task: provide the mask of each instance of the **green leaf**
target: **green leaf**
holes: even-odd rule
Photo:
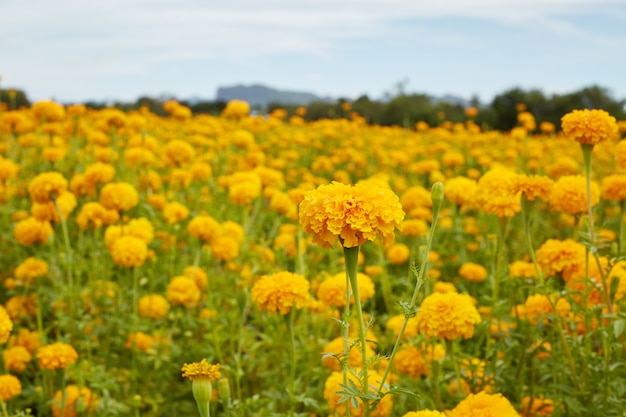
[[[622,334],[624,330],[626,324],[624,320],[625,319],[619,319],[614,322],[613,327],[614,334],[616,338],[619,338]]]

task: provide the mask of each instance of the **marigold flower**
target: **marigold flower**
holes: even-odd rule
[[[230,100],[222,112],[222,116],[238,119],[236,118],[241,118],[247,116],[250,112],[250,105],[246,101],[240,100]]]
[[[177,276],[172,278],[167,288],[167,300],[174,305],[181,305],[187,308],[196,308],[202,295],[200,290],[193,279],[186,276]]]
[[[553,276],[559,273],[566,272],[569,270],[578,268],[585,255],[585,247],[581,244],[571,239],[563,240],[549,239],[536,250],[536,258],[538,263],[544,271],[547,277]]]
[[[345,403],[338,401],[342,398],[338,392],[343,390],[341,386],[344,382],[342,372],[333,372],[326,380],[324,388],[324,397],[327,401],[329,407],[333,416],[346,416],[346,408]],[[382,399],[370,413],[370,417],[385,417],[390,415],[393,407],[392,395],[385,395]],[[355,417],[362,417],[364,414],[364,407],[360,398],[358,398],[359,407],[355,408],[351,403],[350,408],[350,416]],[[370,369],[368,373],[371,384],[377,386],[383,377],[377,372]],[[349,372],[348,377],[353,383],[359,386],[360,382],[353,372]]]
[[[25,347],[31,355],[34,354],[41,345],[40,337],[38,332],[29,330],[24,328],[20,328],[17,334],[12,335],[9,340],[9,347],[21,346]]]
[[[561,125],[563,132],[566,136],[575,140],[581,144],[594,145],[602,141],[616,138],[619,132],[619,128],[615,118],[606,111],[597,109],[590,110],[585,109],[583,110],[574,110],[561,118]]]
[[[31,207],[31,213],[37,220],[44,221],[51,221],[60,222],[59,211],[64,221],[68,218],[69,214],[76,208],[77,202],[75,195],[68,191],[64,191],[56,198],[56,204],[53,202],[49,202],[44,204],[34,203]]]
[[[193,381],[196,380],[207,380],[212,382],[220,378],[221,374],[219,370],[220,364],[209,364],[206,359],[203,359],[199,362],[195,362],[183,365],[182,370],[182,377],[187,378]]]
[[[181,165],[189,163],[195,156],[195,151],[192,145],[182,140],[170,140],[165,146],[164,151],[166,157],[169,163],[173,165]]]
[[[17,280],[26,285],[30,284],[37,278],[48,274],[48,264],[44,261],[33,257],[29,257],[17,266],[14,272],[14,275]]]
[[[190,212],[188,208],[184,205],[178,202],[171,202],[167,203],[163,209],[163,216],[168,224],[174,224],[180,222],[188,217]]]
[[[130,236],[135,237],[143,241],[146,245],[151,243],[154,237],[154,228],[150,220],[143,218],[131,219],[125,226],[111,225],[105,231],[104,238],[106,245],[110,248],[121,236]]]
[[[29,194],[33,201],[40,204],[45,204],[56,198],[61,194],[67,190],[68,182],[62,174],[58,172],[45,172],[38,175],[30,181],[28,188]]]
[[[509,401],[501,394],[489,394],[482,391],[476,394],[471,394],[463,400],[449,413],[449,417],[471,417],[475,416],[488,417],[519,417],[519,415]]]
[[[439,411],[431,410],[422,410],[418,411],[415,411],[409,412],[403,415],[402,417],[446,417],[446,414],[443,413]]]
[[[515,261],[508,265],[509,276],[513,277],[532,278],[536,278],[537,274],[534,264],[532,262],[520,261]]]
[[[63,369],[72,364],[78,359],[78,354],[72,345],[64,343],[58,342],[41,347],[36,355],[40,368],[52,370],[57,369]]]
[[[528,201],[533,201],[537,198],[547,201],[549,200],[554,182],[551,178],[545,176],[531,175],[533,176],[523,175],[517,175],[512,182],[512,192],[516,193],[521,192]]]
[[[477,183],[475,180],[462,176],[459,176],[448,179],[445,183],[445,198],[449,201],[460,207],[472,207],[474,203],[474,200],[477,187]]]
[[[100,162],[96,162],[86,167],[84,174],[87,181],[93,186],[97,184],[105,184],[113,180],[116,170],[112,165],[105,163]]]
[[[139,194],[133,185],[125,182],[115,182],[106,184],[102,189],[100,193],[100,202],[105,208],[119,211],[128,210],[136,206],[139,201]]]
[[[549,200],[551,206],[555,209],[564,213],[573,214],[585,213],[588,209],[587,205],[586,180],[584,176],[580,175],[567,175],[559,178],[554,185]],[[598,204],[600,195],[600,189],[598,185],[595,181],[591,181],[591,205],[594,206]]]
[[[601,182],[601,195],[603,199],[619,202],[626,200],[626,175],[615,174],[604,177]]]
[[[140,298],[138,307],[140,316],[148,318],[157,319],[164,318],[167,314],[170,308],[170,304],[162,295],[156,294],[150,294],[152,295],[147,295]]]
[[[533,325],[539,322],[547,323],[549,317],[553,316],[555,313],[548,297],[542,294],[533,294],[527,298],[524,305],[525,309],[526,317]],[[561,297],[556,301],[555,305],[557,314],[562,317],[567,315],[571,309],[571,307],[568,301]]]
[[[114,263],[120,266],[129,268],[142,266],[148,255],[148,249],[146,243],[142,240],[134,236],[127,235],[121,237],[114,241],[114,242],[110,248],[110,253]]]
[[[507,169],[501,168],[494,168],[486,173],[479,179],[476,194],[476,202],[487,214],[494,214],[499,217],[509,217],[513,216],[521,210],[521,204],[519,196],[519,192],[514,189],[515,173]]]
[[[198,267],[194,266],[187,266],[183,271],[183,275],[193,279],[200,290],[203,291],[207,287],[208,283],[208,277],[205,271]]]
[[[521,415],[524,417],[533,417],[552,416],[554,412],[554,404],[552,400],[548,399],[544,399],[543,396],[537,397],[531,397],[527,396],[522,398],[521,405],[522,410]]]
[[[119,214],[117,210],[112,210],[106,209],[103,205],[98,202],[87,202],[82,207],[76,218],[76,222],[81,229],[86,229],[91,225],[95,230],[105,225],[116,223],[119,219]]]
[[[337,337],[326,344],[323,350],[323,355],[322,362],[325,367],[333,371],[341,371],[341,365],[338,357],[343,360],[344,346],[345,341],[343,337]],[[360,350],[356,345],[352,339],[348,341],[349,346],[348,359],[348,366],[352,368],[358,368],[363,366],[363,356]],[[366,346],[367,359],[374,357],[375,353],[367,343]]]
[[[471,299],[467,294],[449,293],[433,293],[425,298],[416,317],[417,318],[419,331],[429,337],[444,338],[448,340],[452,340],[462,336],[466,339],[471,338],[474,333],[474,326],[481,322],[481,318]]]
[[[427,375],[429,367],[428,363],[434,361],[439,361],[445,357],[445,349],[443,345],[439,344],[433,345],[423,345],[419,347],[411,346],[398,351],[394,359],[394,364],[398,372],[409,376],[412,378],[418,378]]]
[[[188,233],[192,236],[200,239],[204,242],[211,242],[212,239],[219,235],[220,231],[220,223],[211,216],[207,215],[199,215],[195,217],[188,223],[187,228]]]
[[[4,307],[0,304],[0,344],[5,343],[8,339],[11,332],[13,328],[13,323],[7,312]]]
[[[240,242],[234,237],[230,235],[221,235],[216,237],[212,240],[210,244],[211,252],[213,258],[220,260],[226,261],[230,261],[234,259],[239,255],[240,249]]]
[[[3,402],[7,402],[22,392],[22,387],[20,382],[18,378],[14,376],[9,374],[0,375],[0,398]]]
[[[317,189],[307,192],[304,199],[300,204],[300,221],[306,233],[313,234],[313,242],[330,249],[338,237],[345,248],[361,245],[368,240],[375,240],[377,236],[381,236],[385,245],[393,239],[394,229],[399,226],[404,216],[398,197],[389,188],[379,187],[371,184],[359,183],[354,187],[335,182],[331,184],[321,186]]]
[[[460,267],[458,272],[461,277],[471,282],[483,282],[487,277],[487,270],[484,266],[470,262],[466,262]]]
[[[284,271],[267,276],[261,277],[254,285],[252,289],[252,300],[258,304],[260,309],[272,312],[278,312],[283,315],[287,314],[291,311],[292,307],[301,308],[305,307],[310,297],[309,292],[310,283],[304,276]]]
[[[326,277],[324,281],[318,285],[316,294],[319,299],[327,305],[332,305],[336,307],[342,307],[346,305],[346,277],[345,273],[339,273],[334,275]],[[357,283],[359,291],[359,296],[362,303],[364,303],[374,296],[375,292],[374,284],[370,277],[362,273],[357,273]],[[350,300],[351,305],[355,302],[353,294]]]
[[[402,243],[394,243],[387,247],[385,254],[390,263],[395,265],[399,265],[403,264],[409,260],[410,254],[410,250],[408,246]]]
[[[50,100],[44,100],[34,103],[31,107],[31,112],[39,119],[46,122],[54,122],[59,121],[65,118],[66,112],[64,106],[60,104]]]
[[[32,357],[31,353],[23,346],[14,346],[5,349],[2,353],[3,360],[5,368],[10,371],[15,372],[23,372],[26,368],[27,364],[31,361]]]
[[[76,417],[80,414],[82,415],[83,411],[88,414],[93,413],[99,402],[89,389],[85,387],[79,388],[75,385],[69,385],[63,390],[58,390],[54,395],[51,406],[53,417]]]

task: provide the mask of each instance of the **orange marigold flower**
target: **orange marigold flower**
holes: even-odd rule
[[[585,213],[588,209],[587,204],[586,181],[585,177],[581,175],[561,176],[554,185],[550,198],[550,205],[555,209],[564,213],[573,214]],[[592,180],[590,189],[591,193],[591,205],[594,206],[599,203],[600,193],[600,188],[596,182]]]
[[[78,354],[72,345],[64,343],[58,342],[41,347],[36,355],[40,368],[52,370],[57,369],[63,369],[72,364],[78,359]]]
[[[172,202],[166,204],[162,212],[164,218],[168,224],[174,224],[180,222],[188,217],[190,212],[188,208],[184,205],[178,202]]]
[[[621,172],[622,171],[626,171],[626,140],[621,140],[623,141],[618,142],[616,146],[615,147],[615,160],[617,165]]]
[[[325,367],[333,371],[341,371],[341,365],[338,359],[342,357],[344,352],[344,345],[345,341],[343,337],[337,337],[326,344],[323,350],[322,362]],[[356,345],[353,340],[349,340],[348,343],[349,348],[348,359],[348,366],[352,368],[358,368],[363,366],[363,356],[360,350]],[[371,358],[374,357],[375,353],[368,344],[366,344],[367,358]]]
[[[9,347],[19,346],[23,346],[28,350],[31,355],[34,354],[41,345],[40,337],[38,332],[29,330],[24,328],[20,328],[17,334],[11,336],[9,340]]]
[[[418,321],[418,325],[419,331],[429,337],[446,338],[444,339],[452,340],[462,336],[466,339],[471,338],[474,333],[474,326],[481,322],[481,318],[473,303],[471,298],[467,294],[449,293],[433,293],[425,298],[416,317]]]
[[[22,387],[20,382],[18,378],[14,376],[9,374],[0,375],[0,398],[3,402],[7,402],[22,392]]]
[[[14,346],[6,349],[2,352],[3,361],[5,366],[7,370],[14,372],[23,372],[26,368],[27,364],[31,361],[32,357],[31,353],[23,346]]]
[[[117,210],[112,210],[106,209],[103,205],[98,202],[87,202],[82,207],[76,218],[76,222],[81,229],[86,229],[91,225],[95,230],[105,225],[116,223],[119,219],[119,214]]]
[[[341,396],[338,392],[343,390],[341,386],[344,382],[342,372],[332,372],[325,382],[324,391],[324,395],[333,416],[346,416],[346,406],[344,402],[339,402]],[[393,406],[392,395],[385,395],[371,412],[370,417],[385,417],[391,414]],[[350,408],[350,416],[355,417],[363,417],[365,408],[360,398],[358,398],[359,405],[356,409],[351,403]],[[382,377],[378,372],[369,369],[369,380],[371,384],[376,386],[380,384]],[[360,382],[353,372],[348,372],[348,379],[358,386],[360,386]],[[356,373],[360,372],[357,368]]]
[[[30,284],[37,278],[48,274],[48,264],[44,261],[33,257],[29,257],[17,266],[14,272],[14,275],[16,279],[26,285]]]
[[[532,262],[520,261],[515,261],[508,265],[509,274],[511,277],[536,278],[537,274],[534,264]]]
[[[29,217],[18,222],[14,229],[14,237],[19,244],[26,246],[30,246],[39,243],[47,243],[50,235],[53,235],[53,230],[49,222],[45,221],[40,221],[33,217]]]
[[[434,361],[438,361],[444,358],[446,353],[443,345],[439,344],[433,345],[422,345],[421,347],[411,346],[398,351],[394,359],[394,364],[398,372],[409,376],[412,378],[416,378],[427,375],[429,367],[428,363]]]
[[[522,410],[521,415],[524,417],[540,417],[544,416],[548,417],[553,415],[554,411],[554,404],[552,400],[548,399],[544,399],[542,396],[538,397],[531,397],[527,396],[522,399],[521,404]]]
[[[474,204],[475,196],[478,184],[475,180],[461,176],[457,176],[445,181],[445,198],[449,201],[461,207],[472,207]]]
[[[407,219],[402,222],[400,227],[399,227],[401,235],[406,236],[424,236],[428,234],[429,230],[427,223],[421,219]]]
[[[318,189],[307,192],[304,199],[300,204],[300,221],[306,233],[313,234],[313,242],[324,247],[331,247],[338,237],[344,247],[352,247],[364,244],[368,240],[375,240],[377,236],[381,236],[385,245],[394,238],[394,228],[398,227],[404,218],[404,213],[398,198],[390,189],[374,185],[370,183],[358,183],[356,187],[334,182],[332,184],[320,186]]]
[[[537,249],[536,254],[537,261],[548,277],[577,268],[581,265],[581,260],[584,261],[585,251],[585,247],[581,244],[571,239],[563,240],[550,239],[545,242]]]
[[[220,364],[209,364],[206,359],[203,359],[199,362],[195,362],[183,365],[182,370],[182,377],[187,378],[193,381],[196,380],[207,380],[212,382],[220,378],[221,374],[219,370]]]
[[[476,202],[487,214],[494,214],[499,217],[509,217],[513,216],[521,210],[521,205],[519,193],[513,186],[517,175],[513,172],[504,168],[494,168],[487,172],[479,179],[476,194]]]
[[[342,307],[346,305],[346,277],[345,273],[339,273],[328,277],[318,286],[316,294],[319,299],[327,305],[332,305],[338,307]],[[357,283],[361,302],[364,303],[375,295],[375,287],[373,282],[370,277],[362,273],[357,273]],[[351,305],[355,302],[352,294],[350,301]]]
[[[58,172],[45,172],[38,175],[30,181],[28,188],[29,194],[32,200],[36,203],[43,204],[47,203],[61,195],[63,192],[67,191],[68,182],[62,174]]]
[[[549,200],[554,182],[551,178],[545,176],[533,175],[517,175],[512,182],[512,192],[516,193],[521,192],[528,201],[533,201],[537,198],[540,198],[545,201]]]
[[[409,260],[410,254],[410,250],[408,246],[402,243],[394,243],[389,246],[385,251],[386,256],[390,263],[395,265],[399,265],[403,264]]]
[[[230,100],[222,112],[222,116],[238,119],[236,118],[241,118],[247,116],[250,112],[250,105],[246,101],[240,100]]]
[[[193,279],[186,276],[177,276],[172,278],[167,288],[167,299],[174,305],[181,305],[187,308],[193,308],[197,307],[202,295],[200,290]]]
[[[85,387],[79,388],[75,385],[69,385],[63,390],[58,390],[55,394],[51,406],[53,417],[76,417],[84,413],[92,415],[99,402],[89,389]]]
[[[139,201],[139,194],[133,185],[125,182],[107,183],[102,189],[100,193],[100,202],[105,208],[119,211],[128,210],[136,206]]]
[[[301,308],[305,307],[310,297],[309,292],[310,285],[308,280],[304,276],[284,271],[267,276],[261,277],[254,285],[252,289],[252,300],[258,304],[260,309],[272,312],[278,312],[283,315],[287,314],[291,311],[292,307]]]
[[[626,175],[615,174],[604,177],[601,182],[601,195],[603,199],[619,202],[626,200]]]
[[[555,314],[551,303],[547,296],[540,294],[533,294],[527,298],[524,305],[525,309],[526,317],[533,325],[539,322],[547,323],[549,318]],[[559,316],[566,316],[571,309],[571,307],[568,301],[561,297],[555,302],[556,312]]]
[[[566,136],[575,140],[581,144],[594,145],[602,141],[616,138],[619,132],[619,128],[615,118],[606,111],[597,109],[590,110],[585,108],[584,110],[574,110],[561,118],[561,125],[563,132]]]
[[[157,319],[164,318],[167,314],[170,308],[170,304],[162,295],[156,294],[150,294],[152,295],[147,295],[140,298],[138,307],[139,309],[139,314],[143,317]]]
[[[483,266],[475,263],[467,262],[460,267],[458,272],[461,277],[471,282],[480,282],[484,281],[487,277],[487,269]]]
[[[113,180],[116,170],[112,165],[105,163],[100,162],[96,162],[86,167],[84,174],[87,181],[91,186],[98,184],[105,184]]]
[[[144,263],[148,255],[148,249],[146,243],[142,240],[134,236],[126,235],[115,240],[109,250],[114,263],[123,267],[139,267]]]
[[[211,252],[213,258],[220,260],[226,261],[230,261],[234,259],[239,255],[240,249],[240,242],[234,237],[230,235],[225,236],[221,235],[213,239],[210,244]]]
[[[463,400],[449,413],[449,417],[470,417],[474,416],[489,417],[519,417],[519,415],[509,401],[501,394],[489,394],[482,391],[476,394],[471,394]]]
[[[68,191],[64,191],[56,199],[56,203],[50,202],[44,204],[34,203],[31,207],[31,212],[34,217],[41,221],[51,221],[60,222],[59,211],[64,220],[66,220],[71,212],[76,208],[77,202],[75,195]]]
[[[188,233],[192,236],[200,239],[205,242],[210,242],[214,238],[220,233],[220,225],[218,221],[211,216],[207,215],[198,215],[191,220],[188,224],[187,229]]]
[[[1,304],[0,306],[0,344],[5,343],[8,339],[11,332],[13,328],[13,323],[9,315],[5,309]]]

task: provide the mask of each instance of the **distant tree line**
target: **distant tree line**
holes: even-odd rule
[[[349,118],[355,113],[364,118],[367,123],[387,126],[394,125],[405,127],[413,127],[418,121],[423,121],[432,126],[440,125],[443,121],[460,122],[467,120],[466,110],[468,106],[475,107],[479,112],[472,119],[484,129],[509,130],[518,125],[517,117],[521,105],[534,116],[537,123],[545,121],[553,123],[558,130],[560,126],[560,118],[565,114],[575,109],[594,108],[604,109],[620,120],[626,120],[626,99],[615,99],[607,88],[593,85],[571,93],[547,95],[539,89],[524,90],[520,88],[513,88],[495,96],[489,104],[482,104],[475,98],[466,103],[439,100],[425,94],[407,93],[400,89],[386,100],[371,100],[366,94],[353,101],[342,99],[334,101],[313,102],[305,106],[300,106],[306,108],[305,120],[311,121],[327,118]],[[164,115],[163,103],[176,98],[163,96],[154,98],[145,96],[138,99],[134,102],[117,102],[113,103],[95,102],[82,103],[91,108],[98,109],[111,106],[127,111],[146,107],[155,114]],[[217,115],[224,109],[226,101],[193,101],[177,100],[182,104],[190,108],[194,114],[210,114]],[[7,108],[17,108],[31,105],[24,91],[3,89],[0,93],[0,103],[6,103]],[[299,106],[276,103],[270,103],[264,108],[252,108],[256,114],[266,114],[278,108],[286,109],[288,116],[296,115]]]

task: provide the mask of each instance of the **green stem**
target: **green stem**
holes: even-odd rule
[[[362,370],[361,389],[362,393],[367,396],[369,393],[368,368],[366,342],[366,326],[364,321],[358,285],[358,262],[359,246],[348,248],[344,247],[345,265],[354,301],[354,305],[356,313],[356,318],[358,323],[359,337],[359,345],[362,355],[362,360],[363,366]],[[368,401],[364,397],[363,401],[364,409],[364,417],[370,416],[370,406]]]
[[[462,388],[462,380],[457,359],[455,356],[454,349],[454,341],[450,340],[446,340],[446,343],[448,351],[449,352],[451,361],[452,361],[456,377],[458,381],[458,386]]]
[[[582,144],[581,146],[582,148],[586,181],[587,209],[587,213],[589,221],[589,232],[591,247],[595,246],[595,240],[594,223],[592,206],[591,201],[591,183],[592,161],[592,153],[594,145]]]
[[[291,359],[289,389],[290,407],[290,411],[289,415],[294,417],[295,413],[295,389],[296,391],[295,382],[296,373],[297,357],[297,353],[295,337],[294,326],[294,319],[295,313],[293,307],[286,318],[285,316],[289,332],[291,351]]]
[[[618,257],[624,254],[625,250],[624,246],[625,244],[626,226],[624,220],[624,216],[626,213],[626,200],[622,200],[620,204],[620,217],[619,226],[620,224],[619,231],[619,250]]]

